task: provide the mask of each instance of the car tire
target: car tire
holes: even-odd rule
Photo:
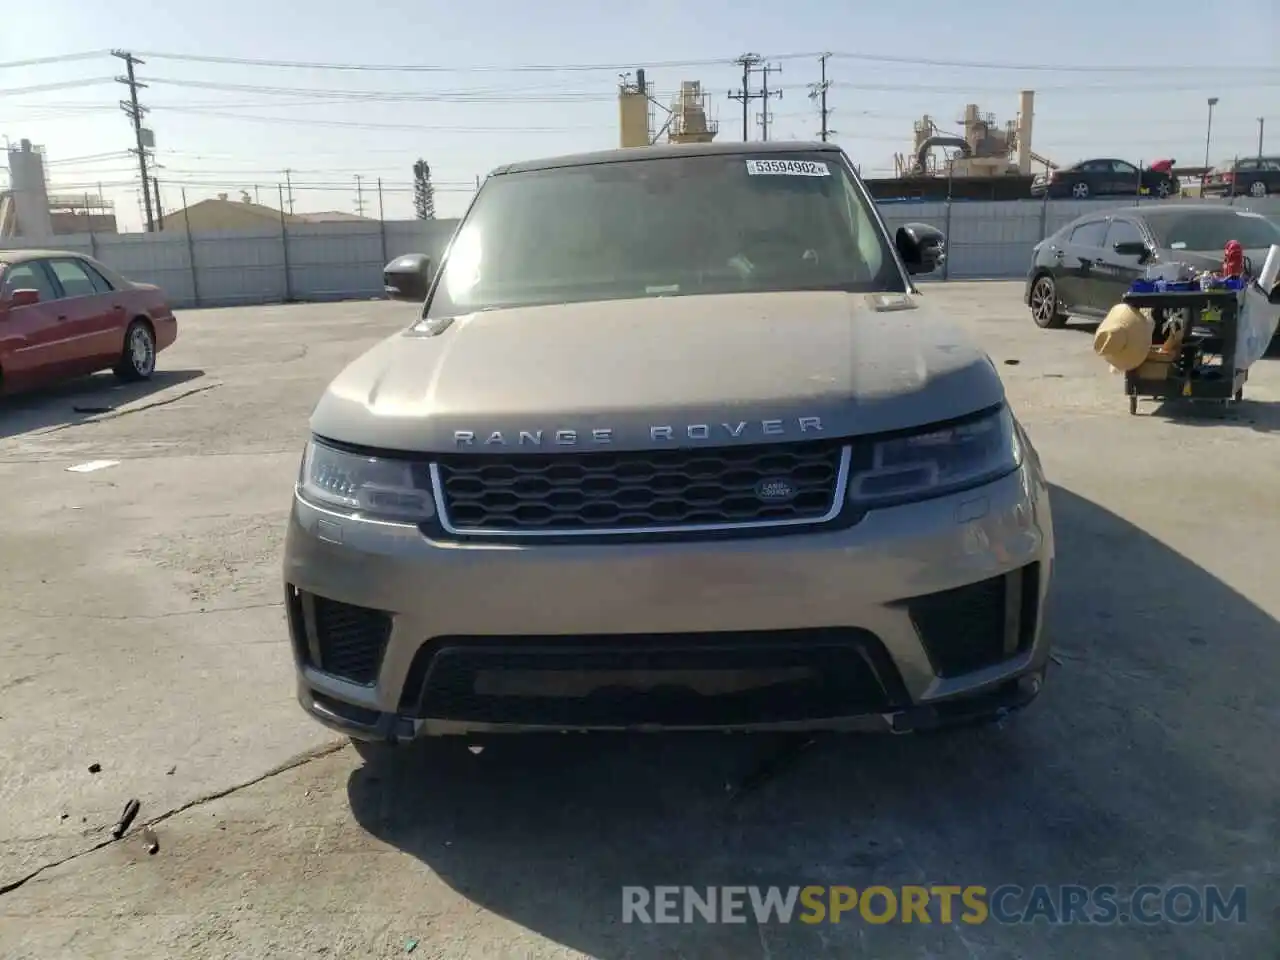
[[[1254,198],[1265,198],[1268,194],[1268,190],[1266,185],[1263,181],[1259,180],[1250,184],[1249,191],[1249,195]]]
[[[1041,274],[1034,280],[1029,299],[1033,319],[1037,326],[1043,329],[1056,329],[1065,326],[1069,316],[1061,311],[1056,292],[1056,286],[1052,277],[1047,274]]]
[[[1070,190],[1072,199],[1083,200],[1089,199],[1090,195],[1090,189],[1088,183],[1082,181],[1072,184]]]
[[[1161,180],[1156,189],[1157,196],[1162,199],[1166,199],[1173,195],[1174,189],[1173,184],[1167,180]]]
[[[117,377],[127,382],[136,382],[148,380],[155,371],[157,352],[155,334],[149,322],[141,319],[135,319],[127,328],[121,357],[113,369]]]

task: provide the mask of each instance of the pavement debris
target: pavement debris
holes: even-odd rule
[[[136,799],[130,799],[126,804],[118,821],[111,831],[113,837],[118,840],[125,834],[137,815],[140,809],[140,802]]]

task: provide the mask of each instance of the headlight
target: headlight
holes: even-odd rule
[[[875,444],[868,463],[855,466],[849,480],[849,499],[855,506],[869,508],[936,497],[986,483],[1013,472],[1021,465],[1023,452],[1010,410],[1003,406],[998,412],[988,416],[922,432],[883,440]]]
[[[403,523],[418,523],[433,516],[434,508],[426,466],[395,459],[348,453],[312,440],[307,446],[298,483],[299,494],[306,500],[318,506],[347,514],[355,518]]]

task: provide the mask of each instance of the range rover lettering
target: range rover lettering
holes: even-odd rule
[[[370,750],[429,736],[572,730],[918,729],[999,717],[1030,702],[1042,688],[1049,649],[1040,624],[1054,553],[1050,505],[1039,459],[988,356],[927,302],[912,280],[942,262],[945,238],[933,227],[912,223],[890,233],[845,153],[828,143],[662,145],[505,165],[485,179],[437,267],[424,255],[388,265],[388,291],[421,307],[415,322],[351,362],[316,405],[291,507],[283,574],[299,701],[312,716]]]

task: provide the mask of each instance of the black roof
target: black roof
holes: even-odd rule
[[[580,153],[507,164],[492,170],[491,176],[513,173],[618,162],[696,156],[776,154],[798,152],[825,152],[839,154],[842,149],[833,143],[793,141],[770,141],[766,142],[735,142],[680,144],[666,144]]]

